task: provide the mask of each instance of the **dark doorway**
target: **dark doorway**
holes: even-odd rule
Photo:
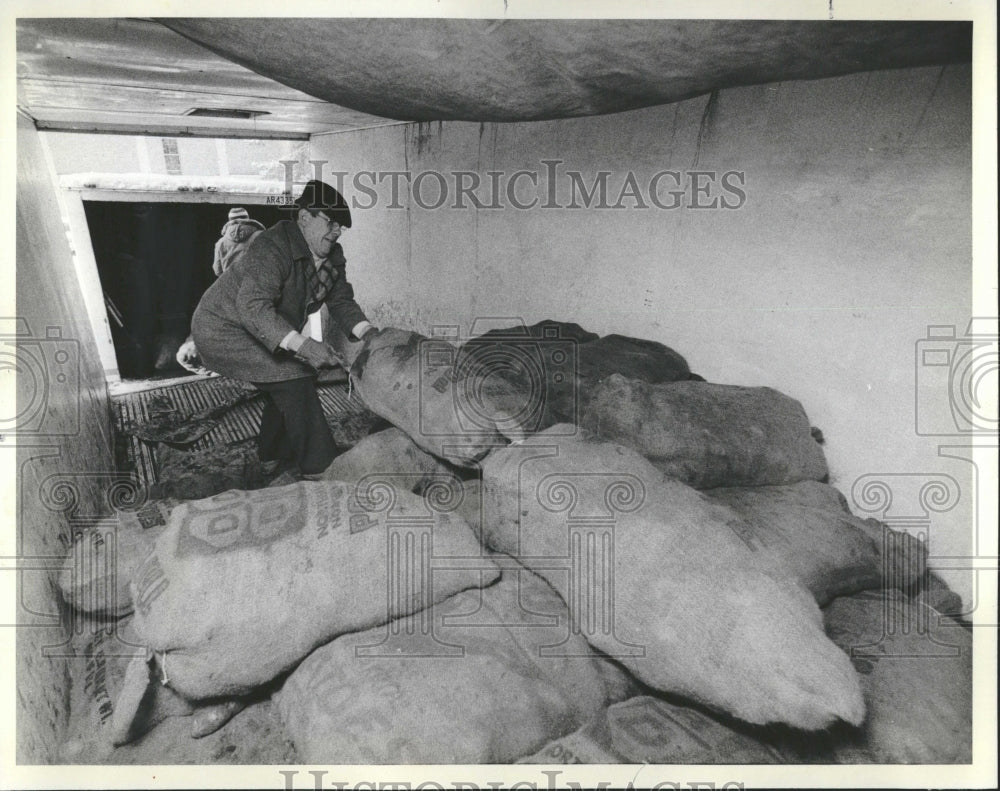
[[[231,204],[84,201],[84,205],[122,380],[180,376],[189,373],[175,362],[176,351],[189,334],[191,316],[202,295],[215,279],[212,269],[214,247],[230,210]],[[289,217],[288,210],[277,206],[235,204],[244,206],[251,217],[267,227]]]

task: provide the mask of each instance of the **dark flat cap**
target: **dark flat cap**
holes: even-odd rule
[[[311,180],[306,184],[294,205],[299,208],[311,211],[322,211],[328,214],[332,220],[347,228],[351,227],[351,215],[346,200],[335,188],[319,180]]]

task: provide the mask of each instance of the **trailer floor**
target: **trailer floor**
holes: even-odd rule
[[[170,483],[163,479],[162,462],[165,446],[160,443],[150,444],[129,433],[131,428],[149,420],[157,410],[169,405],[180,413],[191,415],[221,404],[246,390],[249,386],[221,376],[212,378],[192,377],[190,381],[173,382],[164,386],[133,392],[121,392],[112,396],[113,413],[119,470],[134,473],[139,490],[152,491]],[[339,446],[351,445],[377,421],[356,394],[349,393],[347,383],[321,384],[317,387],[325,416]],[[251,442],[258,434],[264,401],[260,396],[235,406],[218,419],[218,425],[190,446],[189,450],[203,456],[216,452],[221,455],[235,445]]]

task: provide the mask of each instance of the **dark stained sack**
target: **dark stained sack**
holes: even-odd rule
[[[255,491],[234,491],[179,506],[132,583],[136,634],[154,652],[163,681],[190,699],[242,694],[288,670],[312,649],[341,633],[366,629],[426,607],[458,591],[490,582],[499,574],[463,521],[450,513],[433,511],[421,497],[380,482],[359,496],[354,487],[340,482],[305,482]],[[457,558],[473,566],[469,571],[443,571],[436,565]]]
[[[591,386],[611,375],[615,374],[653,384],[686,380],[690,377],[691,371],[684,357],[669,347],[654,341],[612,334],[579,346],[579,373],[583,382]]]
[[[654,385],[613,374],[593,388],[582,412],[581,425],[602,437],[638,451],[663,472],[695,488],[705,489],[714,487],[781,485],[806,480],[822,480],[829,474],[822,448],[812,437],[809,421],[800,403],[769,387],[754,388],[690,381]]]
[[[541,578],[506,561],[502,581],[489,587],[461,592],[425,611],[376,629],[345,635],[314,651],[287,678],[278,697],[281,714],[302,761],[314,764],[400,764],[508,763],[537,749],[550,740],[575,729],[608,703],[625,698],[629,685],[626,674],[607,659],[594,655],[583,638],[571,632],[565,604]]]
[[[171,512],[179,501],[169,499],[149,501],[136,510],[118,510],[114,522],[79,531],[75,536],[58,578],[58,585],[64,600],[75,609],[81,612],[120,617],[133,611],[129,584],[134,574],[152,548],[156,538],[162,531]]]
[[[596,384],[613,373],[651,383],[687,380],[691,371],[682,356],[658,342],[612,334],[601,338],[577,325],[547,320],[528,327],[518,326],[491,331],[463,343],[459,353],[461,364],[468,367],[481,363],[489,368],[491,375],[506,380],[523,398],[514,412],[520,416],[523,430],[534,433],[561,422],[578,422],[583,404]]]
[[[873,518],[867,518],[861,521],[861,525],[880,547],[885,588],[895,588],[911,596],[933,589],[941,591],[945,595],[934,600],[936,605],[945,605],[951,592],[939,577],[932,573],[928,566],[928,549],[926,544],[917,537],[903,531],[894,530],[887,524]]]
[[[928,571],[917,596],[918,601],[938,612],[956,619],[965,623],[971,613],[967,611],[962,600],[939,575],[932,571]]]
[[[351,484],[361,481],[365,476],[378,475],[389,475],[395,480],[405,479],[408,491],[421,491],[431,480],[450,479],[455,477],[451,468],[419,447],[404,431],[394,427],[370,435],[360,440],[354,447],[338,456],[322,474],[323,479],[341,481]]]
[[[576,324],[545,320],[529,327],[522,325],[493,330],[468,340],[458,350],[457,371],[475,373],[474,379],[483,391],[505,407],[507,413],[517,418],[517,428],[520,434],[537,432],[558,423],[578,421],[577,401],[581,398],[579,372],[582,347],[599,337]]]
[[[457,365],[458,347],[444,339],[430,339],[417,333],[386,327],[371,335],[351,367],[351,378],[358,393],[369,409],[404,431],[425,451],[455,464],[471,466],[492,448],[506,444],[508,434],[519,436],[523,433],[517,414],[520,396],[505,378],[491,375],[486,369]]]
[[[881,541],[876,541],[864,521],[853,516],[842,507],[835,489],[819,482],[808,481],[785,486],[710,489],[704,492],[710,499],[730,507],[741,516],[752,532],[752,539],[762,559],[773,566],[775,574],[797,579],[812,592],[821,607],[837,596],[880,587],[883,582],[883,563]]]
[[[811,595],[797,581],[774,575],[747,538],[753,532],[733,510],[710,500],[692,488],[664,476],[637,453],[614,443],[583,437],[560,436],[558,426],[504,449],[494,451],[483,461],[484,537],[490,547],[518,557],[560,591],[581,631],[593,646],[619,661],[641,681],[659,691],[675,693],[753,723],[784,722],[803,729],[820,729],[838,719],[860,723],[864,712],[858,678],[845,654],[823,634],[821,613]]]
[[[527,326],[522,323],[514,324],[508,327],[495,328],[469,339],[465,345],[472,344],[481,341],[515,338],[519,336],[545,340],[556,338],[572,340],[579,344],[587,343],[598,339],[599,335],[585,329],[580,325],[574,322],[564,322],[550,319],[546,319]]]
[[[835,599],[825,610],[826,628],[832,639],[848,653],[859,673],[869,714],[853,742],[839,746],[834,755],[838,763],[969,763],[972,759],[972,630],[895,590],[865,592]]]
[[[895,587],[908,594],[917,594],[927,576],[927,547],[918,538],[890,528],[874,519],[861,519],[852,515],[842,494],[829,485],[812,480],[785,486],[710,489],[704,493],[711,499],[730,506],[744,518],[761,546],[763,556],[772,559],[777,569],[800,580],[814,595],[821,607],[835,597],[870,589]]]

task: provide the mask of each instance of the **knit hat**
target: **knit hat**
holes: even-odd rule
[[[246,209],[241,207],[235,207],[229,210],[228,217],[228,221],[241,220],[246,220],[250,218]]]

